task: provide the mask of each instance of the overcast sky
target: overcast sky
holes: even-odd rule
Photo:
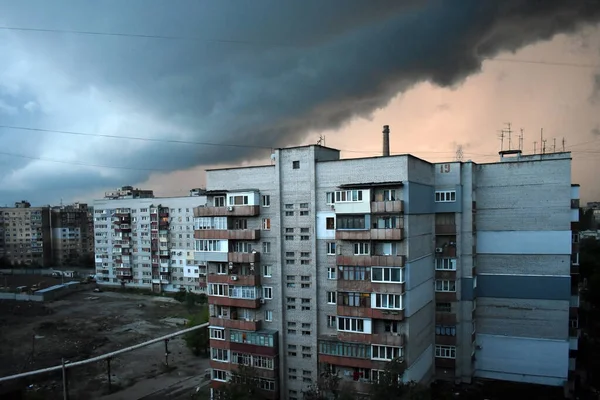
[[[531,153],[543,127],[548,151],[555,147],[573,151],[573,178],[582,185],[582,196],[585,201],[600,200],[597,171],[600,166],[600,1],[594,0],[461,0],[459,8],[454,1],[317,0],[290,2],[271,0],[240,1],[160,0],[105,0],[98,2],[70,0],[0,0],[0,126],[0,205],[25,198],[37,205],[98,197],[107,189],[128,184],[154,189],[160,195],[185,195],[189,188],[203,185],[203,169],[208,166],[268,162],[269,147],[315,143],[320,133],[326,135],[326,145],[342,149],[344,158],[375,155],[381,152],[381,125],[390,124],[392,153],[411,153],[434,162],[453,159],[458,146],[462,146],[465,160],[494,162],[500,149],[499,131],[506,122],[513,122],[513,147],[521,127],[524,131],[524,150]],[[222,143],[237,146],[214,146],[171,143],[160,140]],[[157,141],[110,138],[105,136],[136,136]],[[47,131],[84,133],[90,136]]]

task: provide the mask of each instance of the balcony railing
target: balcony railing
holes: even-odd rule
[[[336,258],[337,265],[358,266],[390,266],[403,267],[405,263],[405,256],[401,255],[352,255],[348,256],[342,255],[338,255]]]
[[[226,283],[230,285],[251,286],[259,286],[261,282],[260,275],[239,275],[235,274],[227,275],[212,274],[212,273],[207,275],[207,283]]]
[[[375,201],[371,202],[371,214],[388,213],[403,213],[403,200],[396,200],[394,201]]]
[[[234,319],[230,319],[214,317],[210,317],[209,322],[211,326],[218,326],[226,328],[248,331],[257,331],[261,329],[262,325],[260,320]]]
[[[236,217],[245,216],[255,216],[259,215],[260,211],[260,206],[256,205],[235,205],[237,206],[223,207],[198,207],[194,208],[194,217],[226,216],[232,216]]]
[[[353,240],[351,241],[374,240],[398,241],[403,239],[403,228],[384,228],[380,229],[360,230],[336,230],[336,240]]]
[[[194,233],[194,239],[208,239],[231,240],[242,240],[253,241],[260,240],[261,236],[261,231],[258,229],[234,230],[205,229],[204,229],[202,230],[196,230]]]
[[[257,252],[255,253],[230,252],[228,254],[228,262],[239,263],[256,263],[260,262],[260,253]]]

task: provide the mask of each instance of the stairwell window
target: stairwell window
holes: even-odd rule
[[[295,169],[299,169],[300,167],[300,161],[293,161],[292,164],[292,168]]]
[[[438,270],[450,270],[455,271],[456,269],[456,259],[452,258],[439,258],[435,260],[435,269]]]
[[[327,292],[327,303],[330,304],[337,304],[337,292]]]
[[[335,255],[336,253],[336,243],[334,242],[328,242],[327,245],[327,255]]]
[[[436,280],[435,283],[435,291],[438,292],[456,292],[456,283],[455,281],[447,280]]]
[[[270,195],[262,195],[262,207],[270,207],[271,203]]]
[[[435,202],[455,202],[456,200],[456,193],[455,189],[450,191],[436,191],[435,194]]]
[[[435,350],[435,357],[440,358],[456,359],[456,347],[454,346],[448,346],[436,345]]]
[[[270,218],[263,218],[262,221],[262,229],[265,230],[270,230],[271,228],[271,222]]]

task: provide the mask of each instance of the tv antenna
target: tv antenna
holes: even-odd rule
[[[534,150],[533,154],[536,154],[537,146],[537,141],[535,141],[533,142],[534,146]]]
[[[543,138],[543,128],[541,128],[540,135],[540,148],[541,154],[545,154],[545,140]]]
[[[459,162],[463,160],[463,147],[462,145],[458,145],[456,151],[455,157],[455,161],[459,161]]]
[[[504,137],[504,130],[501,130],[499,136],[498,136],[501,142],[501,151],[504,151],[503,147],[504,139],[505,135]]]
[[[553,138],[553,153],[557,152],[556,151],[556,138]]]
[[[319,139],[317,141],[317,145],[321,146],[325,146],[325,137],[323,135],[319,135]]]
[[[562,152],[565,152],[565,140],[563,136],[562,141]]]
[[[519,140],[519,148],[518,148],[521,152],[523,149],[524,132],[523,128],[520,129]]]

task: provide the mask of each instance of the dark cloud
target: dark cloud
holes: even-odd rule
[[[600,136],[600,126],[597,126],[591,130],[591,134],[594,135]]]
[[[503,51],[513,51],[559,33],[568,33],[600,20],[600,3],[593,1],[533,0],[462,0],[459,8],[454,1],[379,1],[345,0],[343,8],[338,1],[306,1],[293,3],[263,0],[252,2],[154,2],[136,0],[92,2],[65,1],[49,4],[41,0],[11,3],[0,8],[5,25],[46,28],[177,36],[186,38],[172,40],[21,32],[0,32],[14,46],[46,63],[51,78],[31,81],[35,74],[22,79],[22,87],[35,94],[20,101],[38,100],[44,113],[38,120],[23,119],[13,116],[15,124],[92,132],[275,147],[301,143],[308,131],[337,128],[355,116],[368,117],[373,111],[386,105],[394,95],[424,80],[443,86],[454,86],[480,70],[482,61]],[[85,162],[143,168],[174,170],[195,166],[232,162],[265,154],[265,150],[147,143],[106,139],[100,140],[56,135],[39,140],[38,134],[30,134],[38,141],[28,147],[28,154],[59,156],[65,143]],[[80,182],[80,192],[135,180],[149,173],[122,170],[99,179],[89,176]],[[54,199],[64,187],[61,175],[52,176],[51,164],[47,164],[48,178],[29,190],[52,189]],[[1,148],[10,147],[14,141],[0,135]],[[214,39],[247,41],[243,44],[218,42]],[[17,54],[7,61],[18,64]],[[8,195],[0,190],[0,202]],[[49,82],[57,87],[44,88]]]

